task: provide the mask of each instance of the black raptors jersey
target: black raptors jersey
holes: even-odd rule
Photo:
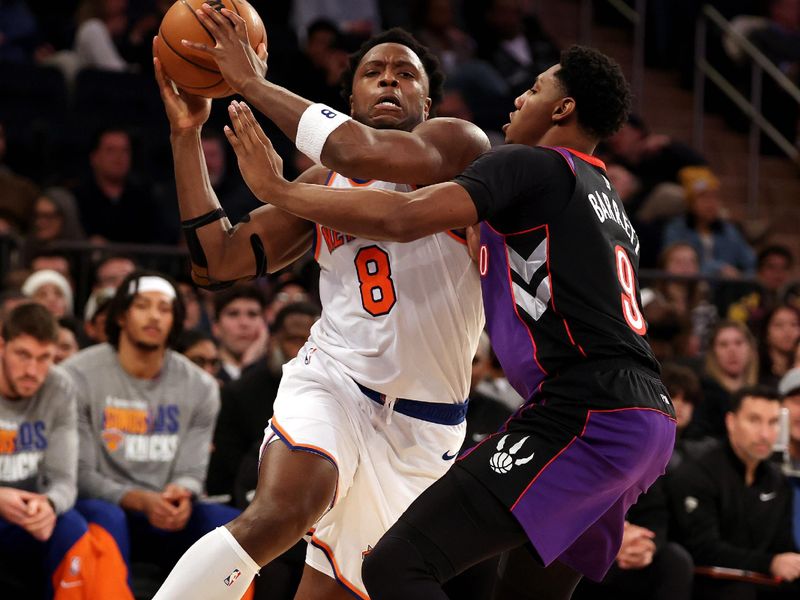
[[[478,159],[456,181],[467,190],[476,206],[481,223],[480,271],[488,331],[494,349],[512,386],[526,399],[530,399],[545,380],[573,366],[608,359],[658,372],[659,367],[646,339],[647,326],[642,314],[637,276],[640,242],[605,172],[605,165],[598,159],[570,149],[507,145],[490,151]]]

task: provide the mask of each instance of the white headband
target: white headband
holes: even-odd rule
[[[129,291],[128,293],[132,295],[137,293],[154,292],[158,292],[168,296],[170,300],[174,300],[176,296],[176,292],[173,286],[164,278],[157,276],[143,276],[130,282]]]

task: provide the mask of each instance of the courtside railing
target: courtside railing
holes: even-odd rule
[[[791,160],[800,165],[800,153],[792,140],[787,140],[768,120],[762,113],[762,95],[763,75],[767,75],[791,97],[800,104],[800,89],[781,72],[779,68],[742,34],[735,30],[719,11],[709,5],[704,5],[699,15],[696,28],[693,122],[693,144],[696,150],[703,151],[705,83],[707,79],[714,83],[750,120],[748,147],[748,174],[747,207],[748,216],[753,217],[757,216],[760,179],[760,159],[759,146],[761,131],[770,138]],[[729,37],[749,58],[751,67],[750,98],[746,97],[707,60],[707,38],[710,28],[714,28]]]

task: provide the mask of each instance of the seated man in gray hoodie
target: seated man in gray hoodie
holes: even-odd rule
[[[0,344],[0,508],[0,563],[3,567],[0,588],[14,597],[29,595],[38,582],[43,582],[48,598],[60,598],[57,590],[80,588],[85,597],[106,597],[124,600],[133,599],[126,582],[127,573],[118,549],[113,540],[95,537],[84,518],[73,508],[76,496],[78,437],[76,418],[76,388],[67,374],[53,363],[58,335],[58,324],[48,310],[39,304],[25,303],[14,309],[3,323]],[[46,577],[42,578],[40,569],[43,565]]]
[[[217,382],[183,356],[168,348],[182,331],[184,307],[173,283],[160,274],[136,270],[123,280],[110,304],[106,327],[109,342],[85,349],[64,363],[78,387],[78,424],[80,440],[78,485],[80,499],[77,506],[88,521],[105,526],[97,511],[106,514],[111,509],[124,516],[125,526],[107,531],[117,540],[125,558],[152,563],[168,569],[187,547],[207,532],[235,517],[239,512],[233,508],[197,501],[203,493],[213,430],[220,403]]]

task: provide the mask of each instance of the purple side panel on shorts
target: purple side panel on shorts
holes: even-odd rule
[[[576,438],[546,466],[521,495],[512,508],[512,512],[522,525],[546,566],[557,559],[594,580],[601,581],[612,564],[620,547],[625,514],[641,493],[647,490],[664,471],[674,446],[675,422],[658,411],[634,408],[602,412],[592,412],[582,435]]]
[[[515,301],[512,294],[508,256],[504,237],[495,231],[486,223],[481,222],[481,245],[486,247],[488,253],[486,273],[481,276],[482,292],[488,333],[494,350],[511,385],[525,400],[529,400],[545,377],[545,373],[537,362],[535,344],[526,324],[518,315]]]

